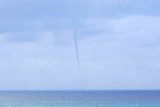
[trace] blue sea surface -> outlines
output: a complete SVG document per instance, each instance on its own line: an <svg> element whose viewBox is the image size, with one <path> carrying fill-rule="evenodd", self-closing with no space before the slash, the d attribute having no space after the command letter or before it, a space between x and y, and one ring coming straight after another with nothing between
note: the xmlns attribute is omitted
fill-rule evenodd
<svg viewBox="0 0 160 107"><path fill-rule="evenodd" d="M0 91L0 107L160 107L160 91Z"/></svg>

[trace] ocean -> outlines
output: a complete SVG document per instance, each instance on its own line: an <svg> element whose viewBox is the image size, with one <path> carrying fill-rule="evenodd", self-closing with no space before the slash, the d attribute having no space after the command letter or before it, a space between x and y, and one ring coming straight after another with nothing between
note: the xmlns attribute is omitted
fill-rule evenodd
<svg viewBox="0 0 160 107"><path fill-rule="evenodd" d="M0 91L0 107L160 107L160 91Z"/></svg>

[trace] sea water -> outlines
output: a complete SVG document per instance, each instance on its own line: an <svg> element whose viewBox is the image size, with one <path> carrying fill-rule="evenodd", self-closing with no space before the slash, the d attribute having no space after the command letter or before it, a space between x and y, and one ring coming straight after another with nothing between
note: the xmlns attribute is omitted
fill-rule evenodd
<svg viewBox="0 0 160 107"><path fill-rule="evenodd" d="M160 107L160 91L1 91L0 94L0 107Z"/></svg>

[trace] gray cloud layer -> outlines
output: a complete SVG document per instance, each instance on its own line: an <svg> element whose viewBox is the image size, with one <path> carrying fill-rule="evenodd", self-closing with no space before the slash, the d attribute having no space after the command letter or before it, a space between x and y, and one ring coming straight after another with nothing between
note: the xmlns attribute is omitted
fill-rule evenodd
<svg viewBox="0 0 160 107"><path fill-rule="evenodd" d="M113 18L124 17L132 14L149 15L158 15L159 17L159 11L156 9L159 9L159 0L151 0L153 1L147 0L143 1L143 0L139 1L135 0L121 0L117 1L113 0L114 1L108 0L83 0L79 1L71 0L38 0L1 0L0 3L0 11L1 15L0 20L0 32L3 33L13 33L13 38L12 36L8 37L11 42L11 40L20 41L24 41L20 36L22 35L26 40L27 41L31 40L31 41L35 40L36 36L36 34L46 30L68 29L72 29L75 24L73 20L77 19L76 24L80 27L85 27L84 18L103 18Z"/></svg>

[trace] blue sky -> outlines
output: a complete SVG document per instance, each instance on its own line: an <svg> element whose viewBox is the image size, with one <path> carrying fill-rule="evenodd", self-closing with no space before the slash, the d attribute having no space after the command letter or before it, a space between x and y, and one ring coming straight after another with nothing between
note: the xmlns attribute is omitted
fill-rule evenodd
<svg viewBox="0 0 160 107"><path fill-rule="evenodd" d="M82 90L89 89L87 90L106 89L108 90L113 89L160 89L160 50L159 52L160 44L160 13L159 0L44 0L0 0L0 50L1 48L0 57L0 90L7 90L17 89L22 90L58 90L56 89L64 90L68 89L75 90ZM73 39L73 30L76 26L78 39L81 70L79 70L76 61L75 51Z"/></svg>

